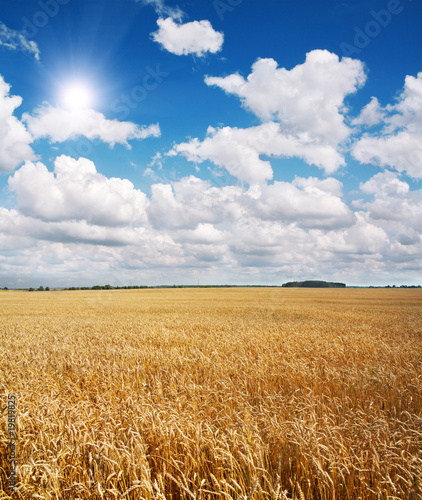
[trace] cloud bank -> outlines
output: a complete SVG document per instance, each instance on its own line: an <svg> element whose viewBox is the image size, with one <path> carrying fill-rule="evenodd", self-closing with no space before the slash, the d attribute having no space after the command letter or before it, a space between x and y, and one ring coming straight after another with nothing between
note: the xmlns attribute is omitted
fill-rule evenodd
<svg viewBox="0 0 422 500"><path fill-rule="evenodd" d="M34 265L38 270L49 263L58 272L71 273L75 283L84 276L83 269L93 273L115 269L122 281L126 272L140 283L161 278L165 281L194 282L198 272L221 283L226 277L229 282L277 281L296 276L348 277L364 282L368 277L386 279L391 271L406 272L421 265L422 191L410 191L408 183L400 179L400 174L390 172L378 173L360 187L367 199L355 199L352 210L343 199L343 184L331 176L324 179L297 177L291 182L277 182L254 189L237 186L213 187L210 182L191 175L174 182L152 184L150 197L125 179L107 177L99 173L92 161L82 158L78 160L62 155L54 161L54 171L50 172L41 162L27 162L9 178L9 188L16 198L16 209L0 209L0 247L3 270L21 277Z"/></svg>

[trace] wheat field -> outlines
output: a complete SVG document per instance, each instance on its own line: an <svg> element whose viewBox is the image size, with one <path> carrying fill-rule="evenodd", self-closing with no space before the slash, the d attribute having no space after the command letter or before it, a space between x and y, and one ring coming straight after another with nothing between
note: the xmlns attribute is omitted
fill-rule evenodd
<svg viewBox="0 0 422 500"><path fill-rule="evenodd" d="M0 498L39 499L316 499L325 500L422 499L422 291L417 289L307 289L229 288L225 289L196 289L24 292L0 291L0 341L1 427ZM17 399L17 489L10 490L8 456L7 397L12 393Z"/></svg>

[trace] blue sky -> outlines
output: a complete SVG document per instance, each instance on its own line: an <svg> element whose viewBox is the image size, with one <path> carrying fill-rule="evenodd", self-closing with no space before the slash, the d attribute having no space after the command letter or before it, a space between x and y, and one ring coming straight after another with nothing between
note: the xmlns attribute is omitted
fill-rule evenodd
<svg viewBox="0 0 422 500"><path fill-rule="evenodd" d="M0 3L0 286L16 287L109 284L279 284L294 279L327 279L354 285L419 284L422 280L422 62L421 3L416 0L363 1L223 0L191 1L138 0L23 0Z"/></svg>

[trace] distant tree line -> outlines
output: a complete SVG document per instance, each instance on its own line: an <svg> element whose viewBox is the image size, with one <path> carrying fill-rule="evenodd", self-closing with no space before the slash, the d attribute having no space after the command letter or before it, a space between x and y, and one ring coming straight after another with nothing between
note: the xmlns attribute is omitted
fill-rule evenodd
<svg viewBox="0 0 422 500"><path fill-rule="evenodd" d="M219 288L232 287L232 285L203 285L199 286L195 285L161 285L155 286L139 285L117 286L108 285L97 285L90 287L73 287L63 289L65 290L108 290L131 289L146 289L169 288L214 288L218 287Z"/></svg>
<svg viewBox="0 0 422 500"><path fill-rule="evenodd" d="M140 285L114 286L107 284L105 285L95 285L91 287L76 287L60 288L60 290L67 290L71 291L76 290L108 290L131 289L160 289L177 288L240 288L279 288L281 285L174 285L164 285L154 286ZM318 280L308 280L304 281L295 281L282 284L281 287L317 288L346 288L346 284L335 282L329 282ZM409 289L422 288L422 285L402 285L398 286L394 285L387 285L385 286L370 286L356 287L359 288L407 288ZM36 291L50 291L50 287L45 287L41 286L37 288L32 288L25 289L31 292ZM6 291L10 289L5 286L1 289Z"/></svg>
<svg viewBox="0 0 422 500"><path fill-rule="evenodd" d="M95 285L91 287L72 287L64 289L66 290L103 290L122 289L146 289L150 287L142 285L120 286L113 286L108 284L106 285Z"/></svg>
<svg viewBox="0 0 422 500"><path fill-rule="evenodd" d="M308 280L306 281L302 281L300 282L296 281L292 282L288 282L282 285L282 287L290 287L313 288L344 288L347 286L344 283L330 282L315 280Z"/></svg>
<svg viewBox="0 0 422 500"><path fill-rule="evenodd" d="M420 285L403 285L399 286L393 285L388 285L384 287L387 288L422 288L422 286Z"/></svg>

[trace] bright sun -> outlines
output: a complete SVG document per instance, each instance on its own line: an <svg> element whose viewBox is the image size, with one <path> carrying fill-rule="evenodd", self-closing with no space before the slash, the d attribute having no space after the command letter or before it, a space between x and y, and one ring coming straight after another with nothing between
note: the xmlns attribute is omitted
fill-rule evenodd
<svg viewBox="0 0 422 500"><path fill-rule="evenodd" d="M89 108L92 104L92 93L90 89L86 84L80 83L73 83L64 88L62 94L62 102L67 108L72 109L82 109Z"/></svg>

